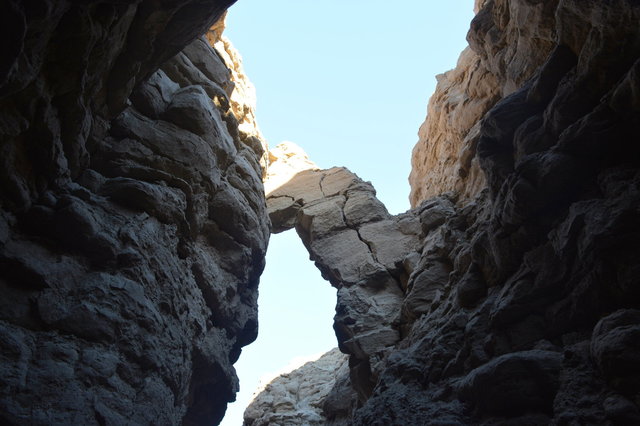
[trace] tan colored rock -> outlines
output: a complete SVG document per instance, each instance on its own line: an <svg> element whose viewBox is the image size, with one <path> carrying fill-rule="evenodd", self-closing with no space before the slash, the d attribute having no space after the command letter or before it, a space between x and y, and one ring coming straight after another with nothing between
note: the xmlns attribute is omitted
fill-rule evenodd
<svg viewBox="0 0 640 426"><path fill-rule="evenodd" d="M352 384L364 400L368 396L377 377L375 367L385 356L385 351L400 339L398 323L404 296L404 283L409 275L404 266L404 259L418 250L422 229L418 217L410 213L392 217L375 195L375 190L369 182L364 182L346 168L335 167L327 170L317 170L298 147L291 148L287 146L271 152L273 160L267 181L267 207L274 232L295 228L323 276L338 290L334 327L341 350L352 355ZM278 176L277 170L284 170L285 177Z"/></svg>
<svg viewBox="0 0 640 426"><path fill-rule="evenodd" d="M261 144L263 152L260 163L265 174L268 164L268 159L267 155L268 145L259 128L256 117L256 105L257 101L255 87L245 73L242 62L242 58L240 54L227 37L223 35L225 25L226 11L225 15L214 24L205 35L208 42L215 50L228 68L231 74L231 80L234 86L229 99L231 109L238 122L238 128L241 140L249 144Z"/></svg>
<svg viewBox="0 0 640 426"><path fill-rule="evenodd" d="M472 199L485 185L484 176L475 157L478 122L483 115L499 98L500 89L497 80L482 64L480 57L468 47L461 54L456 68L438 76L438 83L435 92L430 99L426 121L421 125L418 133L419 139L412 152L412 168L409 178L411 187L410 200L412 206L416 207L421 201L445 192L453 191L461 195L462 200Z"/></svg>
<svg viewBox="0 0 640 426"><path fill-rule="evenodd" d="M268 154L269 158L269 165L267 174L265 180L265 194L277 196L278 194L274 192L292 179L295 175L306 170L318 170L317 166L308 157L304 150L293 142L285 141L270 149ZM310 185L310 182L300 182L301 188L296 192L305 192L309 190L302 189L308 185L319 190L319 183ZM291 192L291 186L286 190ZM314 197L320 196L316 194Z"/></svg>
<svg viewBox="0 0 640 426"><path fill-rule="evenodd" d="M323 413L323 407L327 398L338 381L348 375L348 357L336 348L294 370L286 372L272 380L256 396L244 412L244 426L266 426L275 425L284 426L313 425L325 425L327 421Z"/></svg>
<svg viewBox="0 0 640 426"><path fill-rule="evenodd" d="M439 76L436 90L429 102L427 117L418 133L419 139L412 153L412 169L409 179L411 189L410 198L411 206L415 207L427 198L451 191L457 194L461 205L469 202L486 186L485 177L476 158L476 150L480 120L500 99L512 93L533 75L537 68L544 62L554 46L555 40L553 17L557 2L512 2L505 0L477 0L473 8L477 14L468 37L470 45L460 56L456 68Z"/></svg>

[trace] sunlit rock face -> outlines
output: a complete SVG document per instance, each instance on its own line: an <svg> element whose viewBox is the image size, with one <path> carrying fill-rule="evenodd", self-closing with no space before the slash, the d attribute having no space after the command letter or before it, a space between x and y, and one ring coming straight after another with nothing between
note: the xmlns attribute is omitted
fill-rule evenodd
<svg viewBox="0 0 640 426"><path fill-rule="evenodd" d="M267 426L276 425L283 426L312 425L322 426L336 423L324 416L325 405L330 404L330 410L335 411L338 406L348 406L353 402L349 398L343 399L343 395L332 394L336 388L348 381L349 369L347 356L343 354L337 348L328 352L315 361L308 362L292 371L281 375L267 384L262 392L250 403L244 414L244 424L248 426Z"/></svg>
<svg viewBox="0 0 640 426"><path fill-rule="evenodd" d="M279 144L268 151L268 169L264 183L266 196L270 197L272 192L286 184L294 178L296 174L306 170L318 170L316 164L310 160L302 148L292 142L288 141ZM275 234L285 229L274 228L272 230ZM276 224L280 222L277 218L271 221ZM290 229L292 225L285 228Z"/></svg>
<svg viewBox="0 0 640 426"><path fill-rule="evenodd" d="M638 328L640 258L640 145L634 143L640 131L640 6L635 2L489 0L476 3L479 8L468 35L471 48L463 53L458 68L442 76L413 158L423 169L413 168L412 211L392 218L375 198L373 189L343 168L302 171L269 195L268 209L274 224L295 227L324 276L339 289L335 324L341 350L350 355L350 384L358 399L345 419L344 410L333 413L349 425L411 424L635 424L640 423L638 366L640 339Z"/></svg>
<svg viewBox="0 0 640 426"><path fill-rule="evenodd" d="M260 152L258 145L262 147L263 153L260 159L260 163L263 173L263 177L266 177L267 167L269 160L267 153L267 143L258 126L256 115L256 104L257 100L255 88L244 71L241 55L228 38L224 36L225 20L223 15L205 34L206 39L226 65L231 73L230 79L233 83L233 89L228 98L233 115L238 121L238 130L243 141L247 144L255 145L255 151Z"/></svg>
<svg viewBox="0 0 640 426"><path fill-rule="evenodd" d="M351 356L350 365L359 378L352 377L354 388L366 398L375 382L376 366L383 353L400 340L399 320L404 288L408 276L404 263L408 255L418 250L421 227L419 218L412 213L392 216L375 196L375 191L369 182L365 182L345 168L333 168L328 170L308 169L300 171L267 195L267 207L275 231L294 227L325 279L338 289L334 326L340 349ZM281 157L286 163L289 158Z"/></svg>
<svg viewBox="0 0 640 426"><path fill-rule="evenodd" d="M460 195L461 201L466 201L476 196L486 185L485 177L475 153L481 118L499 98L498 79L483 66L479 55L468 47L459 57L457 68L437 76L438 82L436 89L429 102L427 119L421 126L418 133L419 139L412 152L412 167L409 180L411 186L410 201L413 207L417 206L420 202L444 192L453 191Z"/></svg>
<svg viewBox="0 0 640 426"><path fill-rule="evenodd" d="M456 68L438 76L438 85L429 102L427 118L418 131L419 140L412 152L412 168L409 180L411 188L410 200L413 208L427 198L449 191L456 191L462 203L472 200L485 186L485 176L478 162L476 152L481 118L502 98L513 92L531 77L556 45L556 36L554 15L558 0L544 2L493 0L489 1L476 1L475 8L477 15L468 36L470 47L461 54Z"/></svg>
<svg viewBox="0 0 640 426"><path fill-rule="evenodd" d="M238 386L232 364L257 332L257 287L269 233L259 162L265 153L257 131L248 130L251 113L233 93L238 70L227 67L230 48L215 50L203 35L232 1L142 1L134 2L8 1L1 8L3 40L0 82L0 285L3 294L0 300L0 424L96 424L215 424L223 415L227 402L233 399ZM234 116L239 108L246 114Z"/></svg>

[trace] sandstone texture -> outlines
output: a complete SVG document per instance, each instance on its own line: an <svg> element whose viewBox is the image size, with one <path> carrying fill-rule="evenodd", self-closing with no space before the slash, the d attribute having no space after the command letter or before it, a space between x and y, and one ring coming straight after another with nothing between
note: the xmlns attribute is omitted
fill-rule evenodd
<svg viewBox="0 0 640 426"><path fill-rule="evenodd" d="M219 58L223 60L231 73L230 77L233 84L233 89L228 97L231 109L238 122L238 128L242 140L246 143L261 146L264 152L260 160L264 179L269 164L268 149L267 143L258 126L256 115L256 105L257 101L255 87L245 73L240 53L235 48L231 42L223 33L225 26L225 14L207 32L205 36L210 45L214 48Z"/></svg>
<svg viewBox="0 0 640 426"><path fill-rule="evenodd" d="M418 133L419 139L412 152L411 162L412 166L409 181L411 186L410 199L412 207L416 207L420 202L444 192L455 191L461 195L461 201L472 199L486 186L485 177L475 154L481 118L500 98L499 82L492 73L483 66L480 56L469 47L461 53L457 68L437 76L438 83L435 92L429 100L427 119L421 126Z"/></svg>
<svg viewBox="0 0 640 426"><path fill-rule="evenodd" d="M446 424L493 425L637 424L640 420L638 361L640 356L638 268L640 225L640 145L634 142L640 132L640 5L636 2L492 0L477 3L478 11L468 35L470 49L462 53L458 68L442 76L414 155L412 211L391 217L376 199L374 189L343 168L302 171L270 193L266 204L275 229L294 226L326 279L339 289L334 328L342 351L349 354L349 386L336 386L335 392L348 402L354 394L358 402L331 411L332 404L325 404L324 417L355 425L413 425Z"/></svg>
<svg viewBox="0 0 640 426"><path fill-rule="evenodd" d="M499 100L515 91L532 77L533 73L543 64L554 47L564 42L557 40L554 16L559 1L537 1L477 0L475 4L476 17L468 34L470 46L461 54L456 68L438 76L437 88L429 101L427 118L418 131L419 139L413 150L411 162L412 168L409 178L411 187L410 200L413 208L427 198L449 191L458 192L461 202L472 200L485 186L485 175L478 162L476 152L481 119ZM570 27L575 22L567 22Z"/></svg>
<svg viewBox="0 0 640 426"><path fill-rule="evenodd" d="M232 1L180 1L94 2L50 1L28 2L10 0L0 6L3 45L0 71L0 311L0 423L19 425L216 424L223 416L227 402L233 400L238 386L233 366L243 346L254 340L257 332L257 287L269 235L260 166L265 151L256 128L251 128L251 111L234 92L240 70L229 66L229 43L213 39L215 48L202 36L221 15Z"/></svg>
<svg viewBox="0 0 640 426"><path fill-rule="evenodd" d="M279 144L268 151L268 157L269 163L264 183L265 189L265 193L267 197L274 191L294 178L299 172L307 170L318 170L316 164L312 162L302 148L293 142L287 141ZM275 234L283 230L277 229L272 229ZM304 188L299 188L298 191L304 191ZM278 224L278 219L273 222ZM287 229L292 228L291 224Z"/></svg>
<svg viewBox="0 0 640 426"><path fill-rule="evenodd" d="M244 425L251 426L266 426L277 425L281 426L308 425L326 425L327 421L322 412L329 395L341 378L348 378L348 357L335 348L314 361L309 362L291 372L282 375L270 382L260 394L247 408L244 415Z"/></svg>

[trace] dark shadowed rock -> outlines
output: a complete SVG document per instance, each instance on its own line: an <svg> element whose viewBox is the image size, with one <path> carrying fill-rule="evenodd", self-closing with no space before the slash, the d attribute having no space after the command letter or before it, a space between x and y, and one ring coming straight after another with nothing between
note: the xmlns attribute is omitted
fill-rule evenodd
<svg viewBox="0 0 640 426"><path fill-rule="evenodd" d="M371 186L343 167L320 170L296 147L283 145L266 154L254 117L252 89L241 72L239 57L221 35L222 22L203 35L232 1L28 2L10 0L0 10L0 291L0 422L10 424L213 424L221 419L238 386L233 364L257 332L257 286L270 233L295 228L323 276L338 289L334 326L340 350L349 355L349 363L306 366L318 379L295 373L258 399L249 420L277 424L431 425L637 424L640 417L639 245L640 229L640 80L640 5L634 0L586 1L479 0L458 68L441 76L413 156L411 211L390 216ZM266 174L267 198L261 182Z"/></svg>
<svg viewBox="0 0 640 426"><path fill-rule="evenodd" d="M369 190L345 177L346 191L323 191L327 177L340 181L336 169L295 174L267 199L272 219L280 227L295 226L324 277L339 288L335 327L341 350L350 353L351 384L360 402L347 421L353 425L432 424L536 425L541 424L637 424L638 415L638 285L640 177L639 124L640 5L628 0L608 2L488 0L475 2L477 12L467 36L471 48L462 53L456 69L441 76L412 156L411 199L414 209L405 214L410 226L402 227L402 216L386 217ZM338 418L344 419L344 407L328 404Z"/></svg>
<svg viewBox="0 0 640 426"><path fill-rule="evenodd" d="M226 100L233 88L232 72L203 38L192 41L210 27L231 2L223 1L183 1L167 3L144 1L134 3L8 2L0 15L20 23L6 39L0 78L0 149L2 153L0 249L0 285L3 295L0 305L1 362L0 417L2 424L216 424L239 388L233 367L242 347L254 340L257 332L257 281L262 270L269 231L261 182L260 153L244 143ZM181 78L173 78L175 55L186 58ZM159 68L168 59L167 69Z"/></svg>
<svg viewBox="0 0 640 426"><path fill-rule="evenodd" d="M471 371L462 381L460 387L460 394L463 400L470 403L479 413L498 416L511 417L537 411L547 414L551 414L553 401L559 385L558 376L562 359L562 355L556 352L534 350L503 355L480 367Z"/></svg>
<svg viewBox="0 0 640 426"><path fill-rule="evenodd" d="M640 369L638 360L640 359L640 310L620 310L600 320L594 329L591 344L591 353L594 360L607 382L615 389L624 394L631 396L636 395L640 390Z"/></svg>

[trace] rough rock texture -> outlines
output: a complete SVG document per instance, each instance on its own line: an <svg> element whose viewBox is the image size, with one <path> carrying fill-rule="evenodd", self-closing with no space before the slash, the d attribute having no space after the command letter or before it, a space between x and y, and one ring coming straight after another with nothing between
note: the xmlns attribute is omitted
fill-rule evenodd
<svg viewBox="0 0 640 426"><path fill-rule="evenodd" d="M268 213L262 189L264 151L250 107L232 96L240 62L219 37L222 23L200 38L231 2L195 0L119 2L9 1L2 4L0 83L0 374L0 421L5 424L211 424L219 420L238 386L232 364L256 334L256 289L272 220L276 233L294 226L325 278L338 289L335 329L341 351L349 354L348 371L330 370L335 384L313 410L328 424L382 425L461 424L638 424L640 420L640 291L638 287L640 248L640 143L640 4L634 0L479 0L460 67L442 77L414 158L412 211L392 217L378 200L372 187L344 168L319 170L294 149L280 149L289 178L269 188Z"/></svg>
<svg viewBox="0 0 640 426"><path fill-rule="evenodd" d="M415 177L414 186L431 182L432 188L414 188L414 210L391 218L373 196L373 190L343 169L301 172L270 195L267 208L276 227L294 224L325 278L340 289L335 326L341 350L350 354L350 381L359 401L344 421L355 425L488 424L637 424L640 419L638 361L640 356L638 268L640 227L640 147L636 142L640 129L640 4L632 0L576 1L489 0L482 3L468 36L473 52L464 52L460 68L441 78L440 91L429 107L434 114L423 128L426 140L437 144L416 149L436 165L433 176ZM479 172L448 174L463 166ZM487 98L474 99L475 90Z"/></svg>
<svg viewBox="0 0 640 426"><path fill-rule="evenodd" d="M217 21L215 25L209 29L205 35L210 45L215 48L216 52L231 72L231 79L234 84L234 88L229 97L231 110L238 121L238 129L244 142L263 146L264 153L259 161L265 178L269 162L267 145L257 123L256 114L256 105L257 101L255 88L244 72L241 55L234 47L229 39L224 36L225 21L224 17Z"/></svg>
<svg viewBox="0 0 640 426"><path fill-rule="evenodd" d="M556 45L556 37L554 15L558 1L525 1L494 0L490 1L476 1L475 8L477 15L468 36L470 47L463 51L455 69L438 76L436 91L429 101L427 117L418 134L419 140L412 152L412 168L409 179L411 187L410 199L412 207L416 207L421 201L447 191L456 191L460 196L460 202L472 200L485 186L485 175L479 166L476 154L481 119L500 99L512 93L531 77Z"/></svg>
<svg viewBox="0 0 640 426"><path fill-rule="evenodd" d="M232 2L189 0L164 2L143 0L135 2L8 1L1 6L2 60L0 67L0 342L0 424L216 424L238 388L233 363L257 333L257 286L269 234L259 162L264 153L260 141L240 127L229 104L234 88L233 73L202 35Z"/></svg>
<svg viewBox="0 0 640 426"><path fill-rule="evenodd" d="M453 191L461 194L461 200L469 200L476 196L486 185L484 174L475 155L479 129L479 119L498 101L500 88L494 75L483 66L480 56L469 47L461 54L456 68L443 74L437 76L438 82L436 89L429 102L427 118L418 131L419 140L413 149L411 161L412 167L409 180L411 186L410 203L415 208L420 202L444 192Z"/></svg>
<svg viewBox="0 0 640 426"><path fill-rule="evenodd" d="M294 226L324 278L337 288L337 302L334 326L340 349L351 355L350 363L354 388L366 399L376 381L376 366L386 349L397 343L400 338L399 322L404 290L408 275L404 266L406 255L418 249L420 226L419 219L413 214L391 216L376 196L372 186L344 168L333 168L328 170L307 169L301 172L269 193L267 203L274 230L283 230Z"/></svg>
<svg viewBox="0 0 640 426"><path fill-rule="evenodd" d="M244 414L244 424L248 426L264 426L277 425L282 426L307 425L327 425L327 420L323 414L323 408L332 390L336 387L336 382L348 375L348 357L335 348L316 360L308 362L295 370L284 374L271 381L251 404L247 408ZM344 404L350 401L334 401L339 404Z"/></svg>
<svg viewBox="0 0 640 426"><path fill-rule="evenodd" d="M306 170L318 170L318 167L308 157L304 150L293 142L287 141L280 144L268 150L269 165L264 183L266 196L269 197L271 193L295 177L296 174ZM283 230L278 229L274 229L275 234ZM294 224L290 224L287 229L291 228ZM275 224L279 223L276 219Z"/></svg>

